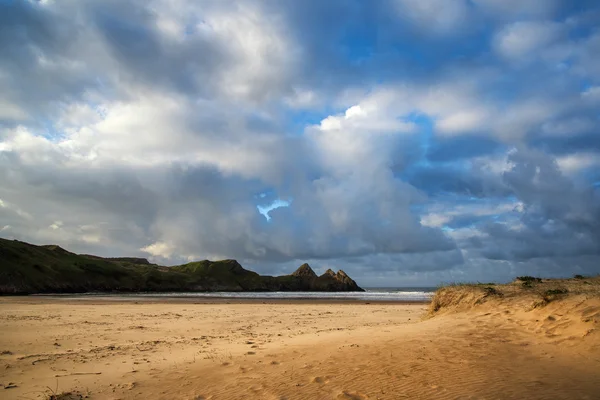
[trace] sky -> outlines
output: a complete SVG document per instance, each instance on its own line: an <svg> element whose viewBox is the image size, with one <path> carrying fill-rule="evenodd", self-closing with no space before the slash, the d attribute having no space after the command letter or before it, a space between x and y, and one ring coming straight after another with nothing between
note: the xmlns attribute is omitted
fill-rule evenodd
<svg viewBox="0 0 600 400"><path fill-rule="evenodd" d="M321 274L326 268L343 269L362 286L417 286L459 281L508 281L518 275L559 276L600 273L600 4L596 1L524 0L203 0L0 0L0 237L40 244L57 244L75 252L109 256L140 256L162 265L174 265L196 260L234 258L246 267L264 274L287 274L306 261Z"/></svg>

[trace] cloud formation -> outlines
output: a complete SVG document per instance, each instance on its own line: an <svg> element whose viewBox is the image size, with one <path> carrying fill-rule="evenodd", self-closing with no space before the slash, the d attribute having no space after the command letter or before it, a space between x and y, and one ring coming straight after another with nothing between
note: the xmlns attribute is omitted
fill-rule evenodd
<svg viewBox="0 0 600 400"><path fill-rule="evenodd" d="M0 193L0 236L42 243L56 243L79 252L107 255L149 256L157 262L172 264L203 258L236 258L262 272L285 273L298 263L311 260L318 268L343 267L363 285L433 284L446 280L505 280L516 274L565 275L600 272L599 134L600 80L600 8L592 2L528 1L331 1L327 2L231 1L24 1L0 2ZM290 205L270 210L268 219L260 212L282 202Z"/></svg>

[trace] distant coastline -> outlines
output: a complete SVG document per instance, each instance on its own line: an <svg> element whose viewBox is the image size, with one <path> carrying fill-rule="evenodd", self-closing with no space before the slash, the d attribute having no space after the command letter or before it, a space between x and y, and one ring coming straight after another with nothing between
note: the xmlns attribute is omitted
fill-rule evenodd
<svg viewBox="0 0 600 400"><path fill-rule="evenodd" d="M170 267L151 264L147 259L130 257L106 258L90 255L75 254L55 245L39 246L15 240L0 239L0 295L11 295L84 293L95 292L106 293L219 292L365 292L343 270L336 272L330 269L319 277L308 264L304 264L291 274L282 276L263 276L245 269L235 260L210 261L206 260Z"/></svg>

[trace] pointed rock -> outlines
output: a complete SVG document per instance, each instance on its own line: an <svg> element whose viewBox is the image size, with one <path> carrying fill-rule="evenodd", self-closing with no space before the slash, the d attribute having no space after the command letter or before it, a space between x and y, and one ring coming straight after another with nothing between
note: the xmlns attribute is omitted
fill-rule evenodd
<svg viewBox="0 0 600 400"><path fill-rule="evenodd" d="M321 276L331 277L335 278L336 276L335 272L331 269L329 269Z"/></svg>
<svg viewBox="0 0 600 400"><path fill-rule="evenodd" d="M309 264L305 263L304 262L294 273L293 271L292 276L303 277L316 278L317 276L315 272L312 269Z"/></svg>
<svg viewBox="0 0 600 400"><path fill-rule="evenodd" d="M345 272L341 270L336 273L332 269L328 269L324 274L319 277L316 282L315 290L332 291L365 291L357 285L355 281L350 278Z"/></svg>
<svg viewBox="0 0 600 400"><path fill-rule="evenodd" d="M341 282L347 285L353 286L357 286L354 280L351 279L343 270L339 270L336 275L336 279L337 279Z"/></svg>
<svg viewBox="0 0 600 400"><path fill-rule="evenodd" d="M343 270L339 270L336 275L341 279L350 277L343 271Z"/></svg>

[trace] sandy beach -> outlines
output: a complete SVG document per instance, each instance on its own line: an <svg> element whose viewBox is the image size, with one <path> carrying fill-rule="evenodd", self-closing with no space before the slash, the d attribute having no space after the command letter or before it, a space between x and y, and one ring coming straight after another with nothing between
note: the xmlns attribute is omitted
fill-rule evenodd
<svg viewBox="0 0 600 400"><path fill-rule="evenodd" d="M504 307L501 302L463 310L448 309L432 317L427 315L428 304L292 301L158 301L80 300L46 297L0 297L0 397L4 399L47 399L62 393L72 393L62 399L350 399L397 399L404 398L461 399L600 399L600 340L596 330L600 306L599 300L575 297L538 310Z"/></svg>

